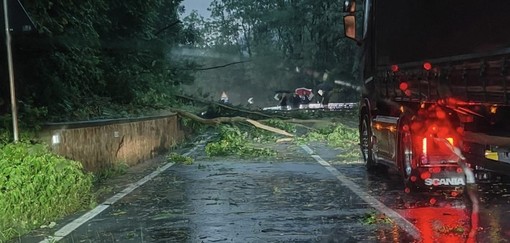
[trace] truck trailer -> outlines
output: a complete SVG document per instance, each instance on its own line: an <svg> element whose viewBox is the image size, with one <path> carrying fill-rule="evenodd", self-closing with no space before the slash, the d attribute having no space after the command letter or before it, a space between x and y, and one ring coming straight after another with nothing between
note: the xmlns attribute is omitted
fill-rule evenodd
<svg viewBox="0 0 510 243"><path fill-rule="evenodd" d="M359 110L360 145L366 169L373 170L383 165L396 168L403 179L407 192L418 189L462 188L466 183L466 172L473 173L477 181L490 181L498 177L510 175L510 75L509 71L510 57L510 2L505 0L480 1L476 0L346 0L344 4L344 35L358 43L360 68L357 76L362 88Z"/></svg>

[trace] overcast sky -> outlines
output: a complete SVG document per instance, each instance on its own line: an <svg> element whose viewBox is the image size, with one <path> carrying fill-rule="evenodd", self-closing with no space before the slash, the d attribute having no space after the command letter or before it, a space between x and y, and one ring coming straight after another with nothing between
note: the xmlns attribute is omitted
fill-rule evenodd
<svg viewBox="0 0 510 243"><path fill-rule="evenodd" d="M207 9L212 1L213 0L184 0L181 4L186 7L185 8L186 12L185 11L184 16L187 16L193 10L197 10L199 14L206 18L210 18L210 13Z"/></svg>

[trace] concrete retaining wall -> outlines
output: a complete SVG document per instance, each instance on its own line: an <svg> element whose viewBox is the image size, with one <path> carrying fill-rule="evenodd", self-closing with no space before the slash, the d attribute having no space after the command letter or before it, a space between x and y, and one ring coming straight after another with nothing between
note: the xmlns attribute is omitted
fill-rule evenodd
<svg viewBox="0 0 510 243"><path fill-rule="evenodd" d="M121 163L125 163L130 166L152 158L159 153L166 151L180 143L185 137L185 133L177 115L172 114L165 116L151 117L136 119L102 120L96 121L65 123L56 123L46 124L40 136L44 141L51 145L53 151L67 158L82 162L85 169L89 171L97 171Z"/></svg>

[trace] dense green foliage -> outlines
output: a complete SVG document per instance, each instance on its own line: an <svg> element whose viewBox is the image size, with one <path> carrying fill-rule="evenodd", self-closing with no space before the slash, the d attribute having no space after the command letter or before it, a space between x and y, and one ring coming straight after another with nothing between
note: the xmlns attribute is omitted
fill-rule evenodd
<svg viewBox="0 0 510 243"><path fill-rule="evenodd" d="M255 106L272 102L273 91L277 89L292 89L303 86L314 88L321 82L331 83L335 80L351 81L354 72L355 44L343 37L341 2L331 0L323 1L302 0L294 1L282 0L276 1L214 0L211 5L211 19L206 19L194 13L180 20L181 0L117 1L95 0L75 0L65 1L43 0L24 0L24 6L38 29L38 33L29 35L15 34L13 41L19 108L25 119L62 121L135 116L175 105L174 93L181 92L181 84L192 84L195 76L201 81L185 90L195 95L208 95L216 99L220 91L226 90L235 103L245 103L248 97L255 97ZM1 87L0 115L7 114L9 109L9 86L4 82ZM340 100L357 100L357 93L348 87L336 86ZM2 68L0 76L7 79L7 70ZM230 63L238 63L230 66L221 66Z"/></svg>
<svg viewBox="0 0 510 243"><path fill-rule="evenodd" d="M43 109L47 114L40 114L42 120L84 120L96 118L132 116L167 107L174 102L172 94L176 92L179 84L192 82L192 78L187 70L190 64L184 61L173 59L170 54L171 48L181 43L193 43L192 35L187 34L179 20L180 6L181 0L151 0L147 1L129 0L125 1L83 0L60 1L48 0L25 0L24 5L39 33L27 35L14 34L13 42L16 81L18 97L22 104L19 112L34 116L33 109ZM3 85L2 100L8 100L8 86ZM3 111L8 111L8 102L3 102ZM7 78L7 71L2 68L1 75Z"/></svg>
<svg viewBox="0 0 510 243"><path fill-rule="evenodd" d="M3 145L0 149L0 242L26 232L31 229L46 225L61 217L80 209L90 206L93 201L91 196L92 176L83 172L81 164L50 153L44 145L33 145L29 143L19 142L20 143Z"/></svg>

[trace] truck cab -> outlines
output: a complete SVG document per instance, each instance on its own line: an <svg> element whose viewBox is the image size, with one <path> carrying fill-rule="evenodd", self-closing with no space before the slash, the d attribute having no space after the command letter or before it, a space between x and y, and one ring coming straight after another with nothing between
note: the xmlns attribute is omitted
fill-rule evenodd
<svg viewBox="0 0 510 243"><path fill-rule="evenodd" d="M395 0L391 1L373 0L356 1L346 0L344 6L344 29L346 37L354 40L359 46L359 67L358 80L363 87L360 102L359 125L361 150L367 170L372 170L382 165L396 168L403 177L407 192L417 188L433 189L461 187L473 179L465 177L475 171L478 179L489 178L493 173L510 175L510 163L505 159L510 147L510 117L508 61L510 57L510 31L505 31L510 24L510 4L503 0L484 2L473 0Z"/></svg>

